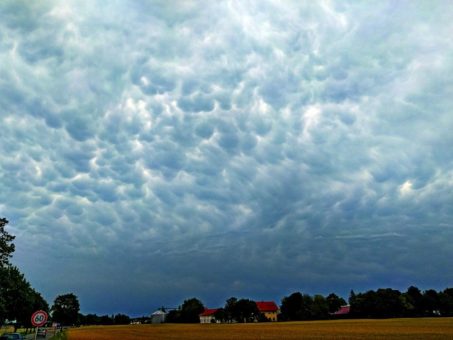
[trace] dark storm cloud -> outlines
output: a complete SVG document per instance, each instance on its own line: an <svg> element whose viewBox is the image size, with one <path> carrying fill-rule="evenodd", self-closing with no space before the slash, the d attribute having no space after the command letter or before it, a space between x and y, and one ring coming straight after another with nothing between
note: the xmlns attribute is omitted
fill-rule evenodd
<svg viewBox="0 0 453 340"><path fill-rule="evenodd" d="M452 130L452 14L450 3L386 2L375 4L324 1L320 3L229 1L208 4L188 0L171 6L164 1L101 3L4 1L0 6L0 94L2 136L0 146L0 214L11 220L11 231L17 235L17 251L14 260L50 301L59 293L72 290L80 297L83 311L145 313L162 304L175 304L194 294L210 304L220 304L231 295L278 299L296 288L312 293L390 286L403 289L410 284L443 288L453 276L446 269L446 259L451 257L453 139Z"/></svg>

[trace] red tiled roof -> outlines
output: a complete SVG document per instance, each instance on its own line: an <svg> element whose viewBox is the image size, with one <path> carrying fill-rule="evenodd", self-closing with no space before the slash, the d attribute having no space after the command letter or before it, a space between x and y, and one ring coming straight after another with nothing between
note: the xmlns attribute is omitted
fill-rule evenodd
<svg viewBox="0 0 453 340"><path fill-rule="evenodd" d="M256 303L258 309L261 313L268 312L277 312L279 308L278 307L275 302L271 301L261 301Z"/></svg>
<svg viewBox="0 0 453 340"><path fill-rule="evenodd" d="M346 306L341 306L339 310L332 314L333 315L344 315L349 314L350 310L350 306L348 305Z"/></svg>
<svg viewBox="0 0 453 340"><path fill-rule="evenodd" d="M215 314L215 312L219 309L205 309L203 313L200 314L200 316L211 316Z"/></svg>

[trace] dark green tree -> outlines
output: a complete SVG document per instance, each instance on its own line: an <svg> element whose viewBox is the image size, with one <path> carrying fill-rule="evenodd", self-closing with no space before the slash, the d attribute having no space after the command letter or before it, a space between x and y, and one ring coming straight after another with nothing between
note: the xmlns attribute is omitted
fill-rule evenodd
<svg viewBox="0 0 453 340"><path fill-rule="evenodd" d="M435 315L439 312L441 308L440 307L439 295L436 290L430 289L423 292L422 305L423 310L425 315L428 316Z"/></svg>
<svg viewBox="0 0 453 340"><path fill-rule="evenodd" d="M350 311L350 315L354 317L368 317L371 315L368 315L369 311L369 305L368 307L369 296L367 301L367 299L366 295L361 293L356 294L352 289L349 297Z"/></svg>
<svg viewBox="0 0 453 340"><path fill-rule="evenodd" d="M236 321L241 323L244 322L252 322L259 317L259 312L255 302L251 300L247 299L239 299L235 304L233 311L233 316Z"/></svg>
<svg viewBox="0 0 453 340"><path fill-rule="evenodd" d="M73 293L67 293L69 294L60 295L56 298L52 307L52 319L55 321L64 325L73 325L77 324L78 319L78 315L80 307L78 299Z"/></svg>
<svg viewBox="0 0 453 340"><path fill-rule="evenodd" d="M332 293L328 295L326 299L328 305L328 309L329 313L332 313L337 312L340 308L342 306L346 305L346 301L342 298L333 293Z"/></svg>
<svg viewBox="0 0 453 340"><path fill-rule="evenodd" d="M130 317L124 314L118 314L114 316L114 324L119 325L126 325L130 323Z"/></svg>
<svg viewBox="0 0 453 340"><path fill-rule="evenodd" d="M6 309L6 307L4 299L2 295L2 291L0 287L0 329L3 324L5 320L7 312ZM0 268L0 278L2 274Z"/></svg>
<svg viewBox="0 0 453 340"><path fill-rule="evenodd" d="M351 297L350 302L352 316L356 317L375 318L384 318L402 316L406 314L405 305L406 305L405 300L401 293L398 290L388 289L379 289L376 291L371 290L364 293L360 293Z"/></svg>
<svg viewBox="0 0 453 340"><path fill-rule="evenodd" d="M453 288L448 288L439 294L439 299L440 311L442 316L453 316Z"/></svg>
<svg viewBox="0 0 453 340"><path fill-rule="evenodd" d="M167 323L178 323L182 322L181 319L181 313L180 309L175 309L170 311L169 311L165 319Z"/></svg>
<svg viewBox="0 0 453 340"><path fill-rule="evenodd" d="M215 320L216 320L223 323L224 322L228 321L227 314L224 308L219 308L214 314Z"/></svg>
<svg viewBox="0 0 453 340"><path fill-rule="evenodd" d="M5 227L9 222L8 220L4 218L0 218L0 267L3 267L9 264L9 259L12 255L15 249L15 245L11 242L15 239L15 236L9 234L5 229Z"/></svg>
<svg viewBox="0 0 453 340"><path fill-rule="evenodd" d="M0 268L0 299L3 303L2 310L4 311L3 318L6 318L10 320L17 320L16 326L30 327L31 323L30 318L33 312L40 309L47 311L49 310L48 304L39 293L34 290L24 276L15 266L7 266L9 267Z"/></svg>
<svg viewBox="0 0 453 340"><path fill-rule="evenodd" d="M5 229L5 226L10 222L4 218L0 218L0 328L3 323L7 317L8 313L7 304L6 298L7 298L6 289L7 275L3 269L9 265L9 259L16 248L12 242L14 240L15 236L9 234Z"/></svg>
<svg viewBox="0 0 453 340"><path fill-rule="evenodd" d="M302 303L303 299L301 292L296 292L294 293L293 293L289 296L282 299L281 309L282 317L283 320L301 320L300 309L303 302Z"/></svg>
<svg viewBox="0 0 453 340"><path fill-rule="evenodd" d="M251 300L247 299L238 299L234 297L230 297L226 302L224 309L224 316L226 321L231 322L235 321L241 323L254 321L260 319L260 314L255 302Z"/></svg>
<svg viewBox="0 0 453 340"><path fill-rule="evenodd" d="M181 307L181 322L186 323L199 323L200 321L199 315L203 312L205 308L201 301L195 298L194 298L189 299L184 301L182 306Z"/></svg>
<svg viewBox="0 0 453 340"><path fill-rule="evenodd" d="M312 311L313 303L313 298L307 294L303 294L299 292L295 292L288 297L283 298L281 307L282 317L283 320L308 320L313 319L313 309Z"/></svg>
<svg viewBox="0 0 453 340"><path fill-rule="evenodd" d="M320 295L315 295L313 298L313 303L311 309L312 314L312 318L317 320L322 319L327 319L329 316L329 305L327 300L324 296Z"/></svg>
<svg viewBox="0 0 453 340"><path fill-rule="evenodd" d="M236 297L232 297L228 299L227 298L226 303L224 308L226 320L231 323L234 319L234 312L235 306L237 302L238 301Z"/></svg>
<svg viewBox="0 0 453 340"><path fill-rule="evenodd" d="M414 286L410 286L407 290L403 295L404 300L405 298L406 308L406 315L409 316L421 316L424 314L423 307L423 296L421 292L418 288Z"/></svg>
<svg viewBox="0 0 453 340"><path fill-rule="evenodd" d="M83 319L83 323L81 324L90 325L95 325L100 324L100 317L95 314L86 314Z"/></svg>
<svg viewBox="0 0 453 340"><path fill-rule="evenodd" d="M400 291L389 288L384 289L378 289L376 292L376 296L374 316L377 317L387 318L390 317L399 317L404 316L405 312L405 305Z"/></svg>
<svg viewBox="0 0 453 340"><path fill-rule="evenodd" d="M99 317L99 324L102 325L112 325L114 321L113 318L108 315L103 315Z"/></svg>

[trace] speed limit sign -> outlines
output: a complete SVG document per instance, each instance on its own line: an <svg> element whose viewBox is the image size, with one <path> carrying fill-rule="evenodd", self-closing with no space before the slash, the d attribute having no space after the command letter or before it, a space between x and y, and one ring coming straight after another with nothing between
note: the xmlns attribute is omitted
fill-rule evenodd
<svg viewBox="0 0 453 340"><path fill-rule="evenodd" d="M44 311L43 310L39 310L35 312L34 312L31 318L31 322L33 326L37 327L41 327L42 326L46 323L48 318L48 314Z"/></svg>

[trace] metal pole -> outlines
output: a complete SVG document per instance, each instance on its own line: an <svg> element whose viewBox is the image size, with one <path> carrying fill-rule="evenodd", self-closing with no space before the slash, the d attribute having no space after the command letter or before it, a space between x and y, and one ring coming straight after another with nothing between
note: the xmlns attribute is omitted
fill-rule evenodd
<svg viewBox="0 0 453 340"><path fill-rule="evenodd" d="M35 333L34 340L37 340L37 337L38 327L35 327Z"/></svg>

